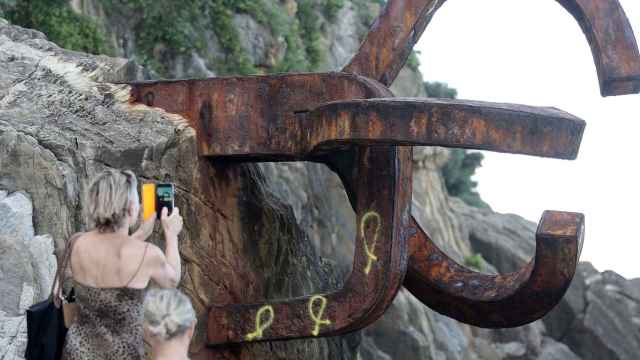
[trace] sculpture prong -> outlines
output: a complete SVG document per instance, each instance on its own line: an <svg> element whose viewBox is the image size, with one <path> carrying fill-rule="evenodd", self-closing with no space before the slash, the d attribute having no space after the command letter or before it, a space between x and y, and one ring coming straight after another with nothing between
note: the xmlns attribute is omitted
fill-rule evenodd
<svg viewBox="0 0 640 360"><path fill-rule="evenodd" d="M410 240L410 262L404 286L422 302L435 311L468 324L489 328L513 327L523 325L541 318L558 303L568 288L575 272L584 236L584 215L576 213L546 211L543 215L536 233L536 253L532 260L518 272L502 275L489 275L472 271L458 264L441 251L417 223L414 218L412 225L417 229L417 235Z"/></svg>
<svg viewBox="0 0 640 360"><path fill-rule="evenodd" d="M312 111L307 119L303 121L306 136L304 142L311 148L329 149L333 144L354 143L365 145L425 145L475 149L567 159L576 159L585 125L584 121L570 114L554 108L460 100L424 98L388 98L341 101L321 105Z"/></svg>

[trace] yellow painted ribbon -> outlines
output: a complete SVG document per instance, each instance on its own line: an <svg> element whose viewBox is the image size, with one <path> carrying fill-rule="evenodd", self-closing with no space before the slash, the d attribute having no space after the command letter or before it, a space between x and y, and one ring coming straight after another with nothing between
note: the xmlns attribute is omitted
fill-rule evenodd
<svg viewBox="0 0 640 360"><path fill-rule="evenodd" d="M328 319L322 319L326 307L327 299L320 295L314 295L310 300L308 304L309 308L310 317L311 317L315 324L314 328L311 332L313 336L317 336L319 334L321 325L330 325L331 321ZM316 300L320 300L320 307L319 305L318 314L314 313L314 304Z"/></svg>
<svg viewBox="0 0 640 360"><path fill-rule="evenodd" d="M255 320L256 327L255 331L246 335L245 340L250 341L263 338L263 331L270 327L273 321L274 317L274 311L272 305L263 305L258 311L256 315L256 322ZM262 313L269 312L268 320L262 323Z"/></svg>
<svg viewBox="0 0 640 360"><path fill-rule="evenodd" d="M362 216L360 227L360 232L363 239L364 246L367 257L367 264L364 270L364 273L367 274L370 272L373 261L377 261L378 259L374 252L378 237L381 226L381 217L377 212L373 211L369 211ZM368 244L365 234L365 228L366 222L371 218L376 218L376 226L372 243Z"/></svg>

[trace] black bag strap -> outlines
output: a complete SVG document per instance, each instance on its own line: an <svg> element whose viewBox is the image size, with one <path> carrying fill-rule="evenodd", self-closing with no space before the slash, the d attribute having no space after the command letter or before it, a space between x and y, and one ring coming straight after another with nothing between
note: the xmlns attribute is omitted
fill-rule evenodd
<svg viewBox="0 0 640 360"><path fill-rule="evenodd" d="M58 266L54 280L52 286L51 292L51 296L55 305L59 308L61 305L60 301L62 295L65 272L70 262L71 254L74 245L76 241L84 232L78 232L71 236L71 237L67 242L60 266ZM56 292L56 282L59 285Z"/></svg>

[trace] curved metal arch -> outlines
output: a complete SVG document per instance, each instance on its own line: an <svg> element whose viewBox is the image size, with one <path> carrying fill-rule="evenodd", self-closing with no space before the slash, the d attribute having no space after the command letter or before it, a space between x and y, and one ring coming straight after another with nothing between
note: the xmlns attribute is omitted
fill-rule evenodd
<svg viewBox="0 0 640 360"><path fill-rule="evenodd" d="M575 260L571 256L561 258L558 254L571 252L572 247L550 247L537 236L538 249L549 258L555 257L569 262L555 266L568 266L570 276L559 278L564 280L563 286L552 287L556 292L547 292L547 298L554 301L538 301L541 306L519 307L531 313L518 312L519 318L501 319L496 317L499 306L524 300L521 294L538 295L528 286L535 282L534 274L538 281L554 274L532 271L534 264L541 262L542 258L532 262L516 273L499 277L473 273L453 261L440 251L413 219L413 228L417 236L412 239L410 261L405 286L424 303L442 313L462 321L485 327L515 326L536 320L548 312L563 295L574 273L578 255L574 249ZM626 94L640 92L640 58L636 41L627 18L617 0L557 0L580 25L591 48L598 75L602 96ZM343 71L370 77L388 86L392 83L426 26L445 0L390 0L380 16L375 22L358 52L345 67ZM502 296L499 302L496 297L479 298L472 296L473 292L460 284L470 284L454 280L459 276L473 278L474 283L491 285L493 291ZM443 273L435 274L425 266L434 256L441 259ZM454 147L474 148L475 138L458 144ZM545 156L549 154L523 151L528 154ZM406 20L399 26L393 27L399 18ZM572 213L556 213L561 219ZM574 239L583 237L581 232L572 235ZM577 152L565 158L575 158ZM434 298L439 296L444 300L440 302ZM456 287L464 291L456 292ZM580 139L575 139L579 145Z"/></svg>
<svg viewBox="0 0 640 360"><path fill-rule="evenodd" d="M602 96L607 96L640 93L640 53L630 24L618 0L555 0L565 8L578 23L585 35L591 49L594 62L596 66ZM433 16L446 0L389 0L384 10L372 26L364 42L343 71L376 79L386 86L390 86L405 62L415 44ZM397 24L398 19L404 20L401 24Z"/></svg>
<svg viewBox="0 0 640 360"><path fill-rule="evenodd" d="M356 167L341 176L353 179L358 193L356 207L358 230L352 271L342 289L330 293L257 303L213 305L209 311L208 334L208 345L214 345L252 341L271 341L304 337L337 335L360 329L378 318L390 304L403 282L407 264L408 236L401 231L409 227L411 195L411 149L398 147L390 149L377 147L357 147Z"/></svg>

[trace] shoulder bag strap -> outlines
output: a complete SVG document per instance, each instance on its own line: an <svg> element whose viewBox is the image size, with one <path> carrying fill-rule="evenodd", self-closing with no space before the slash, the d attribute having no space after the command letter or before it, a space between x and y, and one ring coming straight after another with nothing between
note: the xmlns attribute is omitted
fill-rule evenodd
<svg viewBox="0 0 640 360"><path fill-rule="evenodd" d="M74 245L76 241L83 232L77 232L68 240L61 262L58 267L56 273L52 286L51 292L51 296L53 299L54 304L58 307L60 307L60 299L62 295L63 286L65 273L68 266L70 262L71 254ZM58 284L57 290L54 295L56 283Z"/></svg>

